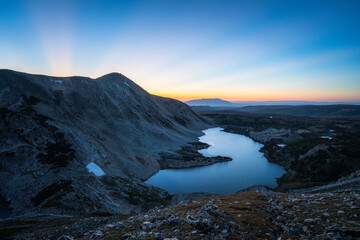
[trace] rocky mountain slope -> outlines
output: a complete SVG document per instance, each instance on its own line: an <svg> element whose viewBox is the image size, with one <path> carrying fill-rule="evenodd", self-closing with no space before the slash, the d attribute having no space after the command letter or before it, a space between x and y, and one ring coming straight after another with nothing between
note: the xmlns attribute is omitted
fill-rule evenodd
<svg viewBox="0 0 360 240"><path fill-rule="evenodd" d="M173 152L188 142L195 141L202 134L201 130L209 126L208 122L191 110L187 105L175 100L151 95L126 77L115 72L95 79L83 77L57 77L34 75L6 70L0 70L0 175L1 193L11 204L13 215L42 213L75 214L90 212L103 212L120 213L129 212L136 206L143 203L150 204L166 199L167 193L160 189L150 187L139 181L147 178L159 170L159 152ZM88 171L86 166L90 163L105 175L98 177Z"/></svg>

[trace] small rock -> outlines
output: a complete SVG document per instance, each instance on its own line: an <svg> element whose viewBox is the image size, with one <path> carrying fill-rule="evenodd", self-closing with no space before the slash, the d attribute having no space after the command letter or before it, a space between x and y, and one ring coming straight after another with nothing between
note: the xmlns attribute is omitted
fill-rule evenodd
<svg viewBox="0 0 360 240"><path fill-rule="evenodd" d="M122 235L121 239L136 239L135 236L129 233L125 233L127 234Z"/></svg>
<svg viewBox="0 0 360 240"><path fill-rule="evenodd" d="M115 224L115 229L118 229L116 230L121 229L125 227L123 223L121 222L119 222Z"/></svg>
<svg viewBox="0 0 360 240"><path fill-rule="evenodd" d="M326 212L322 214L325 216L328 217L330 216L330 214Z"/></svg>
<svg viewBox="0 0 360 240"><path fill-rule="evenodd" d="M315 220L311 218L307 218L309 219L305 219L304 222L308 223L312 223L316 221Z"/></svg>
<svg viewBox="0 0 360 240"><path fill-rule="evenodd" d="M159 235L156 235L155 239L158 240L164 240L164 237L162 235L158 234Z"/></svg>
<svg viewBox="0 0 360 240"><path fill-rule="evenodd" d="M110 224L106 225L106 228L114 228L116 226L113 224Z"/></svg>
<svg viewBox="0 0 360 240"><path fill-rule="evenodd" d="M172 216L168 218L166 222L168 226L177 226L180 222L179 218L174 216Z"/></svg>
<svg viewBox="0 0 360 240"><path fill-rule="evenodd" d="M85 235L89 235L89 239L97 238L98 237L103 237L103 233L99 230L95 231L91 231Z"/></svg>
<svg viewBox="0 0 360 240"><path fill-rule="evenodd" d="M212 223L211 221L207 219L203 219L202 221L198 221L198 220L191 223L191 225L192 225L198 230L202 231L206 231L210 229L211 227L212 229Z"/></svg>
<svg viewBox="0 0 360 240"><path fill-rule="evenodd" d="M145 222L143 222L142 227L143 230L148 230L152 228L153 228L153 224L147 221Z"/></svg>
<svg viewBox="0 0 360 240"><path fill-rule="evenodd" d="M277 220L282 221L280 222L284 222L287 220L285 218L281 216L277 216Z"/></svg>
<svg viewBox="0 0 360 240"><path fill-rule="evenodd" d="M225 228L222 232L221 230L221 234L223 235L227 235L227 230Z"/></svg>
<svg viewBox="0 0 360 240"><path fill-rule="evenodd" d="M345 212L341 210L340 210L336 212L339 214L343 214Z"/></svg>
<svg viewBox="0 0 360 240"><path fill-rule="evenodd" d="M64 235L60 237L56 240L73 240L73 238L69 236Z"/></svg>

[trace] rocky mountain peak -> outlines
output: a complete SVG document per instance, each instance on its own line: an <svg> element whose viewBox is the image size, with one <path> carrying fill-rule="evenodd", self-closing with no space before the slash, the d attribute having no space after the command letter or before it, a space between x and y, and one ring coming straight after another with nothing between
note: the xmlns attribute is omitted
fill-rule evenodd
<svg viewBox="0 0 360 240"><path fill-rule="evenodd" d="M124 179L146 179L159 170L160 166L158 162L160 152L177 150L182 145L195 140L202 134L201 130L209 126L205 120L180 101L151 95L126 77L118 73L111 73L94 80L86 77L56 77L23 73L9 70L0 70L0 163L1 167L0 171L1 193L6 199L11 200L11 207L16 210L15 214L40 211L45 212L72 211L80 213L97 209L107 212L114 212L130 211L131 207L126 201L129 196L121 191L127 190L136 188ZM86 168L91 162L105 173L97 177ZM107 191L119 191L116 196L109 195ZM140 183L136 183L144 188L145 193L149 187ZM87 203L82 203L81 199L88 199ZM104 199L94 200L102 195ZM124 187L119 190L119 185Z"/></svg>

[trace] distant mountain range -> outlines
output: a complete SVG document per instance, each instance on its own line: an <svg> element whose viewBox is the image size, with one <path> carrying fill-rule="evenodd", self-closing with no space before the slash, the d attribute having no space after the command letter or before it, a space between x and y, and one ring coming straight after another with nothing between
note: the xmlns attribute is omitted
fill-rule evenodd
<svg viewBox="0 0 360 240"><path fill-rule="evenodd" d="M234 107L253 106L262 105L260 106L269 105L290 105L294 106L303 105L335 105L339 104L354 105L360 105L360 102L326 102L304 101L227 101L222 99L216 98L207 98L203 99L197 99L184 102L190 106L200 106L219 107L223 108L224 107L228 108L229 107Z"/></svg>
<svg viewBox="0 0 360 240"><path fill-rule="evenodd" d="M236 112L237 111L252 113L267 114L282 115L286 115L300 117L312 117L316 118L329 117L347 117L345 118L354 117L360 117L360 106L356 105L334 104L332 105L306 105L290 106L286 105L268 106L248 106L244 107L236 108Z"/></svg>
<svg viewBox="0 0 360 240"><path fill-rule="evenodd" d="M196 100L192 100L185 103L191 106L194 111L199 112L219 111L220 112L243 112L259 114L284 115L303 117L337 117L356 118L360 117L360 103L354 102L350 103L336 102L322 102L300 101L244 101L232 102L219 99L200 99Z"/></svg>
<svg viewBox="0 0 360 240"><path fill-rule="evenodd" d="M237 104L229 101L224 100L217 98L209 98L205 99L197 99L184 102L190 106L206 106L223 107L237 107Z"/></svg>

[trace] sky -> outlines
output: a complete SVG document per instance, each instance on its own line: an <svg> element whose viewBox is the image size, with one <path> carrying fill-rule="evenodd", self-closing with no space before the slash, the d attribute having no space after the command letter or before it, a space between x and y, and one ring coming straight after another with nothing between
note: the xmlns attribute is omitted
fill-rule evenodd
<svg viewBox="0 0 360 240"><path fill-rule="evenodd" d="M317 101L360 101L360 0L322 1L267 0L231 1L227 0L187 1L158 0L134 1L52 0L0 0L0 67L20 71L58 76L85 76L96 78L111 72L120 72L153 94L185 100L203 98L219 98L236 101L265 101L294 100Z"/></svg>

